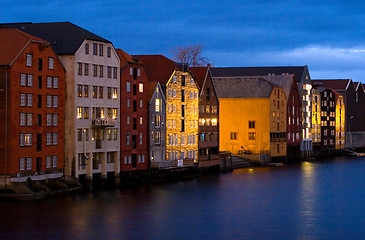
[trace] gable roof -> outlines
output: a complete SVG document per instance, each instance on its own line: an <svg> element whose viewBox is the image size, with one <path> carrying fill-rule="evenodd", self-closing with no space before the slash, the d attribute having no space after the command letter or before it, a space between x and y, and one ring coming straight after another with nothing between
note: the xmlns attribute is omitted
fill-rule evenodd
<svg viewBox="0 0 365 240"><path fill-rule="evenodd" d="M139 58L143 65L149 81L159 82L163 85L167 84L168 81L174 72L177 67L175 62L168 58L162 55L133 55L133 57L135 57Z"/></svg>
<svg viewBox="0 0 365 240"><path fill-rule="evenodd" d="M226 77L218 78L218 77L213 79L214 84L216 88L216 91L218 98L269 98L273 89L276 85L260 77Z"/></svg>
<svg viewBox="0 0 365 240"><path fill-rule="evenodd" d="M120 59L120 65L121 67L125 67L128 63L134 64L138 64L142 65L141 63L136 61L133 57L121 49L116 49L116 51Z"/></svg>
<svg viewBox="0 0 365 240"><path fill-rule="evenodd" d="M26 33L20 31L16 29L0 29L0 65L10 66L14 63L17 58L31 42L35 42L45 44L49 44L48 42L39 38Z"/></svg>
<svg viewBox="0 0 365 240"><path fill-rule="evenodd" d="M37 23L25 22L27 23L16 23L0 24L0 28L4 29L15 28L27 33L31 34L46 40L50 42L55 51L59 55L73 55L79 48L82 43L86 40L92 40L101 42L110 43L111 42L101 37L78 26L69 22L59 22Z"/></svg>
<svg viewBox="0 0 365 240"><path fill-rule="evenodd" d="M338 92L332 89L331 88L332 92L335 94L335 102L337 102L338 98L343 95Z"/></svg>
<svg viewBox="0 0 365 240"><path fill-rule="evenodd" d="M292 85L295 80L294 74L286 74L284 75L278 75L262 76L262 78L278 86L282 87L284 92L287 99L289 99L290 92Z"/></svg>
<svg viewBox="0 0 365 240"><path fill-rule="evenodd" d="M317 80L312 80L312 83L322 83L324 87L333 89L338 91L341 90L346 90L350 83L351 79L315 79Z"/></svg>
<svg viewBox="0 0 365 240"><path fill-rule="evenodd" d="M275 75L290 74L294 74L297 82L301 82L310 83L310 80L306 80L306 74L310 75L309 74L307 66L283 66L279 67L226 67L212 68L211 71L213 77L226 77L249 76L258 76Z"/></svg>
<svg viewBox="0 0 365 240"><path fill-rule="evenodd" d="M189 68L193 75L193 76L197 83L200 89L202 89L206 78L208 73L208 67L191 67Z"/></svg>

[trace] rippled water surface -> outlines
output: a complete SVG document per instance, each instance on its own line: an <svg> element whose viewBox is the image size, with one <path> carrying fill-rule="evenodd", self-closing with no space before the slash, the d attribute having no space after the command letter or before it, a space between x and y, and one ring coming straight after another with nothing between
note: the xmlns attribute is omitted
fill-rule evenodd
<svg viewBox="0 0 365 240"><path fill-rule="evenodd" d="M365 235L365 158L339 158L321 162L305 162L301 164L280 167L243 169L225 174L207 176L180 182L135 187L119 190L98 192L32 202L0 202L0 239L7 239L362 239Z"/></svg>

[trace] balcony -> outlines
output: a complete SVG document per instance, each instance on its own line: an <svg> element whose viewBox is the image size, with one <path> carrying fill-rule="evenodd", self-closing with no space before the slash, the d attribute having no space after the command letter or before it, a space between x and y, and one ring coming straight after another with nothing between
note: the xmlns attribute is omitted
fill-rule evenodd
<svg viewBox="0 0 365 240"><path fill-rule="evenodd" d="M114 127L115 125L115 119L109 118L105 119L92 119L92 126L93 128L102 127Z"/></svg>

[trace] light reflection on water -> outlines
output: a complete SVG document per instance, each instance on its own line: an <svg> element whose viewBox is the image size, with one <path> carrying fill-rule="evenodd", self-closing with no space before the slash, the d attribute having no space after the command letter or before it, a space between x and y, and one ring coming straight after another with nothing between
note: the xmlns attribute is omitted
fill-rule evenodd
<svg viewBox="0 0 365 240"><path fill-rule="evenodd" d="M300 164L278 167L249 168L237 170L231 173L207 176L180 182L141 186L112 191L105 191L25 203L0 202L0 237L11 239L178 239L360 239L364 234L365 212L364 208L365 188L363 169L365 169L365 159L339 158L335 160L319 162L304 162Z"/></svg>

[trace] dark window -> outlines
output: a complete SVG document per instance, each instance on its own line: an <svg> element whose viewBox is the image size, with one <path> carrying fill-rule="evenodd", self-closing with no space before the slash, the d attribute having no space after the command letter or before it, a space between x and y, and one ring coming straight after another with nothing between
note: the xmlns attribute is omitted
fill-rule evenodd
<svg viewBox="0 0 365 240"><path fill-rule="evenodd" d="M210 101L210 88L206 88L206 100L209 101Z"/></svg>
<svg viewBox="0 0 365 240"><path fill-rule="evenodd" d="M132 167L135 168L137 167L137 155L136 154L132 154Z"/></svg>
<svg viewBox="0 0 365 240"><path fill-rule="evenodd" d="M136 95L137 91L137 85L135 84L133 84L133 95Z"/></svg>
<svg viewBox="0 0 365 240"><path fill-rule="evenodd" d="M40 127L42 126L42 116L43 115L39 114L37 116L37 126Z"/></svg>
<svg viewBox="0 0 365 240"><path fill-rule="evenodd" d="M249 128L255 128L255 121L249 121Z"/></svg>
<svg viewBox="0 0 365 240"><path fill-rule="evenodd" d="M37 134L37 141L36 150L38 151L42 151L42 134Z"/></svg>
<svg viewBox="0 0 365 240"><path fill-rule="evenodd" d="M185 105L181 105L181 113L182 115L180 116L185 117Z"/></svg>
<svg viewBox="0 0 365 240"><path fill-rule="evenodd" d="M38 71L42 71L42 68L43 62L42 58L38 58Z"/></svg>
<svg viewBox="0 0 365 240"><path fill-rule="evenodd" d="M133 100L133 111L136 112L137 110L137 101L135 100Z"/></svg>
<svg viewBox="0 0 365 240"><path fill-rule="evenodd" d="M38 88L41 89L42 89L42 76L38 76Z"/></svg>
<svg viewBox="0 0 365 240"><path fill-rule="evenodd" d="M133 129L136 130L137 128L137 118L133 118Z"/></svg>
<svg viewBox="0 0 365 240"><path fill-rule="evenodd" d="M137 68L133 68L133 79L136 80L137 78Z"/></svg>
<svg viewBox="0 0 365 240"><path fill-rule="evenodd" d="M38 108L42 108L42 95L37 95L37 102Z"/></svg>
<svg viewBox="0 0 365 240"><path fill-rule="evenodd" d="M181 121L181 132L185 132L185 121L183 118Z"/></svg>
<svg viewBox="0 0 365 240"><path fill-rule="evenodd" d="M185 86L185 75L181 75L181 86Z"/></svg>
<svg viewBox="0 0 365 240"><path fill-rule="evenodd" d="M181 102L185 102L185 90L181 90Z"/></svg>
<svg viewBox="0 0 365 240"><path fill-rule="evenodd" d="M132 135L132 148L136 148L137 142L136 143L137 139L137 135Z"/></svg>

